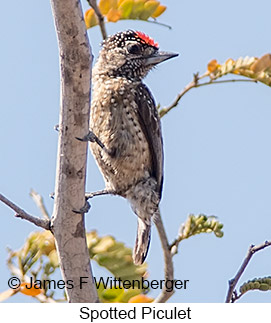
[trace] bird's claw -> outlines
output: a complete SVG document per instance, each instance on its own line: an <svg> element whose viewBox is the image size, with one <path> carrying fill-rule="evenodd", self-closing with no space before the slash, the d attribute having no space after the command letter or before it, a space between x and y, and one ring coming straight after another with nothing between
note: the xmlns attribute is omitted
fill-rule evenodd
<svg viewBox="0 0 271 323"><path fill-rule="evenodd" d="M73 210L74 213L79 214L83 214L87 213L90 209L91 207L90 203L86 200L84 206L78 210Z"/></svg>
<svg viewBox="0 0 271 323"><path fill-rule="evenodd" d="M79 139L77 140L85 142L88 141L93 142L97 142L98 139L96 135L91 131L89 131L89 133L82 138L76 137L76 139Z"/></svg>
<svg viewBox="0 0 271 323"><path fill-rule="evenodd" d="M97 143L101 148L107 151L104 145L96 135L90 130L89 133L82 138L76 137L76 139L80 141L85 142L89 141L93 143Z"/></svg>

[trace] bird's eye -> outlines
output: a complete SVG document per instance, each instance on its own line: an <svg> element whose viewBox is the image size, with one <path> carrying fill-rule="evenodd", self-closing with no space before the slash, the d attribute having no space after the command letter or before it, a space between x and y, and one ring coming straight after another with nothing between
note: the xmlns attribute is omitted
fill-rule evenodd
<svg viewBox="0 0 271 323"><path fill-rule="evenodd" d="M130 54L139 54L140 52L140 46L137 44L130 44L127 49Z"/></svg>

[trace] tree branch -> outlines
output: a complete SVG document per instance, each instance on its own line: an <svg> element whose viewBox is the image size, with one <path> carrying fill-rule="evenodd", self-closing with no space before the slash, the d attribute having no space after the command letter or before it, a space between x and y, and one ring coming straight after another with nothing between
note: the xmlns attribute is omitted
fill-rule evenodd
<svg viewBox="0 0 271 323"><path fill-rule="evenodd" d="M164 264L165 280L173 280L174 278L174 271L172 257L169 247L169 245L165 230L160 213L160 211L155 215L154 220L160 239L163 251L164 257ZM154 301L156 303L163 303L167 301L173 294L174 290L170 291L167 291L165 286L163 286L163 288L161 292L158 296Z"/></svg>
<svg viewBox="0 0 271 323"><path fill-rule="evenodd" d="M104 17L101 12L97 4L96 0L86 0L93 9L98 19L98 21L100 28L102 36L104 40L107 38L107 35L104 21Z"/></svg>
<svg viewBox="0 0 271 323"><path fill-rule="evenodd" d="M108 190L104 189L104 190L93 192L89 192L85 193L85 197L87 200L97 196L108 195L117 195L116 191L110 190Z"/></svg>
<svg viewBox="0 0 271 323"><path fill-rule="evenodd" d="M271 241L267 241L257 246L251 245L248 250L248 252L240 268L237 273L233 279L229 280L229 287L225 302L228 303L232 302L232 303L240 297L237 297L233 298L234 293L236 293L235 290L235 288L239 280L246 268L250 260L255 253L269 246L271 246Z"/></svg>
<svg viewBox="0 0 271 323"><path fill-rule="evenodd" d="M22 219L26 220L36 225L37 226L47 230L50 230L50 221L46 219L41 219L37 217L35 217L27 213L22 209L1 194L0 195L0 201L1 201L8 206L13 210L16 212L15 216Z"/></svg>
<svg viewBox="0 0 271 323"><path fill-rule="evenodd" d="M61 88L59 134L54 203L54 208L52 218L52 231L54 235L62 273L64 281L72 280L74 288L66 290L68 302L98 302L97 290L94 283L86 240L84 214L75 214L72 210L80 210L85 203L85 192L87 149L87 142L79 143L76 137L84 137L89 131L91 76L92 57L82 11L80 0L51 0L51 4L57 33L60 56ZM85 283L80 284L82 278Z"/></svg>
<svg viewBox="0 0 271 323"><path fill-rule="evenodd" d="M203 86L215 84L229 83L236 82L248 82L257 83L257 80L245 79L235 79L225 80L215 81L211 80L207 82L201 83L197 82L202 78L206 77L207 74L203 74L203 75L199 77L197 73L194 76L194 80L187 85L177 96L173 103L169 106L165 108L160 109L159 113L160 117L160 118L167 114L168 112L177 106L179 102L185 94L191 90L191 89Z"/></svg>
<svg viewBox="0 0 271 323"><path fill-rule="evenodd" d="M42 214L45 219L50 220L49 214L44 204L44 202L42 196L32 189L31 188L30 195L31 197L37 206L40 210Z"/></svg>
<svg viewBox="0 0 271 323"><path fill-rule="evenodd" d="M171 30L172 28L170 25L156 21L157 20L145 20L145 22L154 24L159 25L163 27L165 27ZM143 20L137 19L141 21Z"/></svg>

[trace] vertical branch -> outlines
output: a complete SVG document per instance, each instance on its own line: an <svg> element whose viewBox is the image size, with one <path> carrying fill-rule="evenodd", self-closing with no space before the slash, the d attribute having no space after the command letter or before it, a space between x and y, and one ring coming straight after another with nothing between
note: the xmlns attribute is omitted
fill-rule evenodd
<svg viewBox="0 0 271 323"><path fill-rule="evenodd" d="M154 220L154 222L156 226L162 246L164 258L164 266L165 280L174 280L174 271L172 257L167 237L161 216L160 211L155 215ZM174 291L168 291L165 285L164 284L162 291L154 301L156 303L163 303L165 302L173 295Z"/></svg>
<svg viewBox="0 0 271 323"><path fill-rule="evenodd" d="M85 202L85 183L86 175L87 143L81 143L74 137L82 137L88 132L90 108L91 69L92 61L92 56L83 18L80 0L51 0L51 4L57 33L60 56L61 92L58 150L55 189L55 202L51 226L56 242L62 274L65 281L70 280L73 285L73 289L66 289L69 302L98 302L96 287L93 280L85 233L84 214L75 214L72 210L80 210Z"/></svg>

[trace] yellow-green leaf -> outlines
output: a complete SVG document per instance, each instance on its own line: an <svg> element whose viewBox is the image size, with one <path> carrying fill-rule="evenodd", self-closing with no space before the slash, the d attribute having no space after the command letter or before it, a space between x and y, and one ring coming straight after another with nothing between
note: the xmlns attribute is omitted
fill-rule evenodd
<svg viewBox="0 0 271 323"><path fill-rule="evenodd" d="M95 260L100 265L104 267L112 273L115 277L119 277L123 280L133 280L140 279L146 275L147 267L146 262L142 265L138 266L134 265L132 258L132 250L128 248L122 243L117 241L111 236L98 237L97 232L93 231L88 233L87 234L87 242L91 258Z"/></svg>
<svg viewBox="0 0 271 323"><path fill-rule="evenodd" d="M184 224L182 226L181 230L179 234L179 239L180 241L201 233L209 233L213 232L219 238L223 236L223 230L222 232L223 225L213 216L207 216L203 214L196 216L192 214L191 213L188 217L188 218Z"/></svg>
<svg viewBox="0 0 271 323"><path fill-rule="evenodd" d="M124 292L124 289L122 288L114 288L110 289L106 289L102 292L101 296L107 301L113 302L111 301L116 301L116 299L122 296Z"/></svg>
<svg viewBox="0 0 271 323"><path fill-rule="evenodd" d="M107 15L107 14L111 8L117 9L115 8L117 8L117 4L116 0L100 0L99 5L98 5L100 10L103 15Z"/></svg>
<svg viewBox="0 0 271 323"><path fill-rule="evenodd" d="M160 17L159 16L163 13L164 13L167 8L167 7L163 5L159 5L152 15L150 16L154 18Z"/></svg>
<svg viewBox="0 0 271 323"><path fill-rule="evenodd" d="M130 13L130 18L133 19L137 19L139 18L141 14L144 9L144 5L146 1L147 0L134 0L134 2L131 14Z"/></svg>
<svg viewBox="0 0 271 323"><path fill-rule="evenodd" d="M231 59L229 59L224 63L222 65L218 65L216 69L209 75L213 81L229 73L240 75L255 80L259 81L271 87L271 54L265 54L259 59L255 57L248 57L248 56L239 58L235 61Z"/></svg>
<svg viewBox="0 0 271 323"><path fill-rule="evenodd" d="M119 9L121 13L121 18L125 19L129 18L130 15L132 11L134 2L133 0L123 0L119 6L118 10Z"/></svg>
<svg viewBox="0 0 271 323"><path fill-rule="evenodd" d="M251 290L267 291L271 290L271 277L269 276L270 277L257 278L248 281L243 284L240 288L240 293L243 294Z"/></svg>
<svg viewBox="0 0 271 323"><path fill-rule="evenodd" d="M115 9L111 8L107 14L107 18L108 22L116 22L120 19L121 15L121 12L117 9Z"/></svg>
<svg viewBox="0 0 271 323"><path fill-rule="evenodd" d="M98 23L96 15L93 9L91 8L85 12L84 20L85 20L86 27L89 28L96 26Z"/></svg>
<svg viewBox="0 0 271 323"><path fill-rule="evenodd" d="M146 20L155 12L158 7L160 3L159 1L153 0L148 0L150 1L145 2L143 11L141 13L139 17L142 20Z"/></svg>

